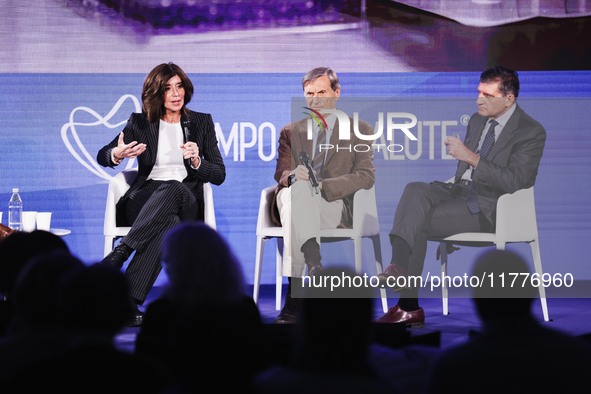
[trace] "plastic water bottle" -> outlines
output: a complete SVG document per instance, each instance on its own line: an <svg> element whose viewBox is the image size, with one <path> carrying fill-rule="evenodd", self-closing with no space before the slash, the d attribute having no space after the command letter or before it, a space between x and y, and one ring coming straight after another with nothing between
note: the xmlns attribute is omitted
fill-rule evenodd
<svg viewBox="0 0 591 394"><path fill-rule="evenodd" d="M19 188L13 188L11 198L9 202L8 217L8 226L14 230L22 231L22 215L23 203L21 198L19 194Z"/></svg>

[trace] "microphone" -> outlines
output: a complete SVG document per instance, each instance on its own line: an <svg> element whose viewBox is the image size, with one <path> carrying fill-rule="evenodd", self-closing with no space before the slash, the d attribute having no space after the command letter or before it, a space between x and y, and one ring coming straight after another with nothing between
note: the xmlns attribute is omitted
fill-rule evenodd
<svg viewBox="0 0 591 394"><path fill-rule="evenodd" d="M182 121L182 124L184 136L184 141L186 144L189 140L189 129L188 127L190 123L189 121L185 119L185 120Z"/></svg>
<svg viewBox="0 0 591 394"><path fill-rule="evenodd" d="M305 151L301 151L299 157L301 164L302 164L308 169L309 173L309 179L311 184L314 188L317 188L319 184L315 175L309 158L306 152ZM316 193L318 193L318 190L316 189Z"/></svg>
<svg viewBox="0 0 591 394"><path fill-rule="evenodd" d="M185 119L181 121L184 135L184 143L186 144L189 140L189 127L188 129L190 122L186 119ZM185 160L190 167L191 165L191 159L189 158L187 159L185 159Z"/></svg>

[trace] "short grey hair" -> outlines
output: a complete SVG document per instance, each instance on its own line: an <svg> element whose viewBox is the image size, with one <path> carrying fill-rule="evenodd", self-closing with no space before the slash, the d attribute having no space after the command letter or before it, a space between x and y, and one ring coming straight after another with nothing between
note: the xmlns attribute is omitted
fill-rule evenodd
<svg viewBox="0 0 591 394"><path fill-rule="evenodd" d="M304 76L302 80L302 88L305 89L305 85L312 81L313 81L322 76L326 75L331 83L331 88L335 91L340 88L339 80L337 75L331 68L325 67L317 67L307 72Z"/></svg>

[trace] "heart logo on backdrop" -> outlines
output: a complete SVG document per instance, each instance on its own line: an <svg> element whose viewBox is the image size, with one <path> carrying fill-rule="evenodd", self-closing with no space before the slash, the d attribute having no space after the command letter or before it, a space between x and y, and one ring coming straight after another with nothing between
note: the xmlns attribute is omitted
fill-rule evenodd
<svg viewBox="0 0 591 394"><path fill-rule="evenodd" d="M112 129L118 128L126 124L127 120L116 123L111 123L111 120L117 113L127 100L131 100L135 112L141 112L141 105L139 100L133 95L128 94L120 97L107 115L102 116L91 108L82 106L77 107L72 110L69 117L69 121L62 126L61 131L61 137L66 147L78 162L94 174L108 181L113 177L102 168L96 161L95 154L91 155L84 146L78 134L77 127L86 127L103 126ZM76 115L80 112L89 115L96 120L85 122L75 121ZM135 163L135 158L127 161L125 169L133 167Z"/></svg>

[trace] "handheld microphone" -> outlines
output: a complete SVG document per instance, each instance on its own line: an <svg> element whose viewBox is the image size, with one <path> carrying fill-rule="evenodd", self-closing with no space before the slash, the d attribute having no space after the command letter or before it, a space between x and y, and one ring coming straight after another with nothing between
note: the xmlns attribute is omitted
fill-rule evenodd
<svg viewBox="0 0 591 394"><path fill-rule="evenodd" d="M190 122L186 119L182 121L182 125L184 136L184 143L186 144L189 140L189 127L188 129ZM184 160L189 164L189 167L191 164L191 159L189 158Z"/></svg>
<svg viewBox="0 0 591 394"><path fill-rule="evenodd" d="M189 129L188 127L190 123L188 120L183 120L182 123L183 130L184 136L184 141L186 144L189 140Z"/></svg>
<svg viewBox="0 0 591 394"><path fill-rule="evenodd" d="M301 164L302 164L308 169L309 173L309 179L311 183L311 185L315 188L317 188L319 184L315 175L309 158L306 152L305 151L301 151L299 157ZM318 193L318 190L315 191Z"/></svg>

